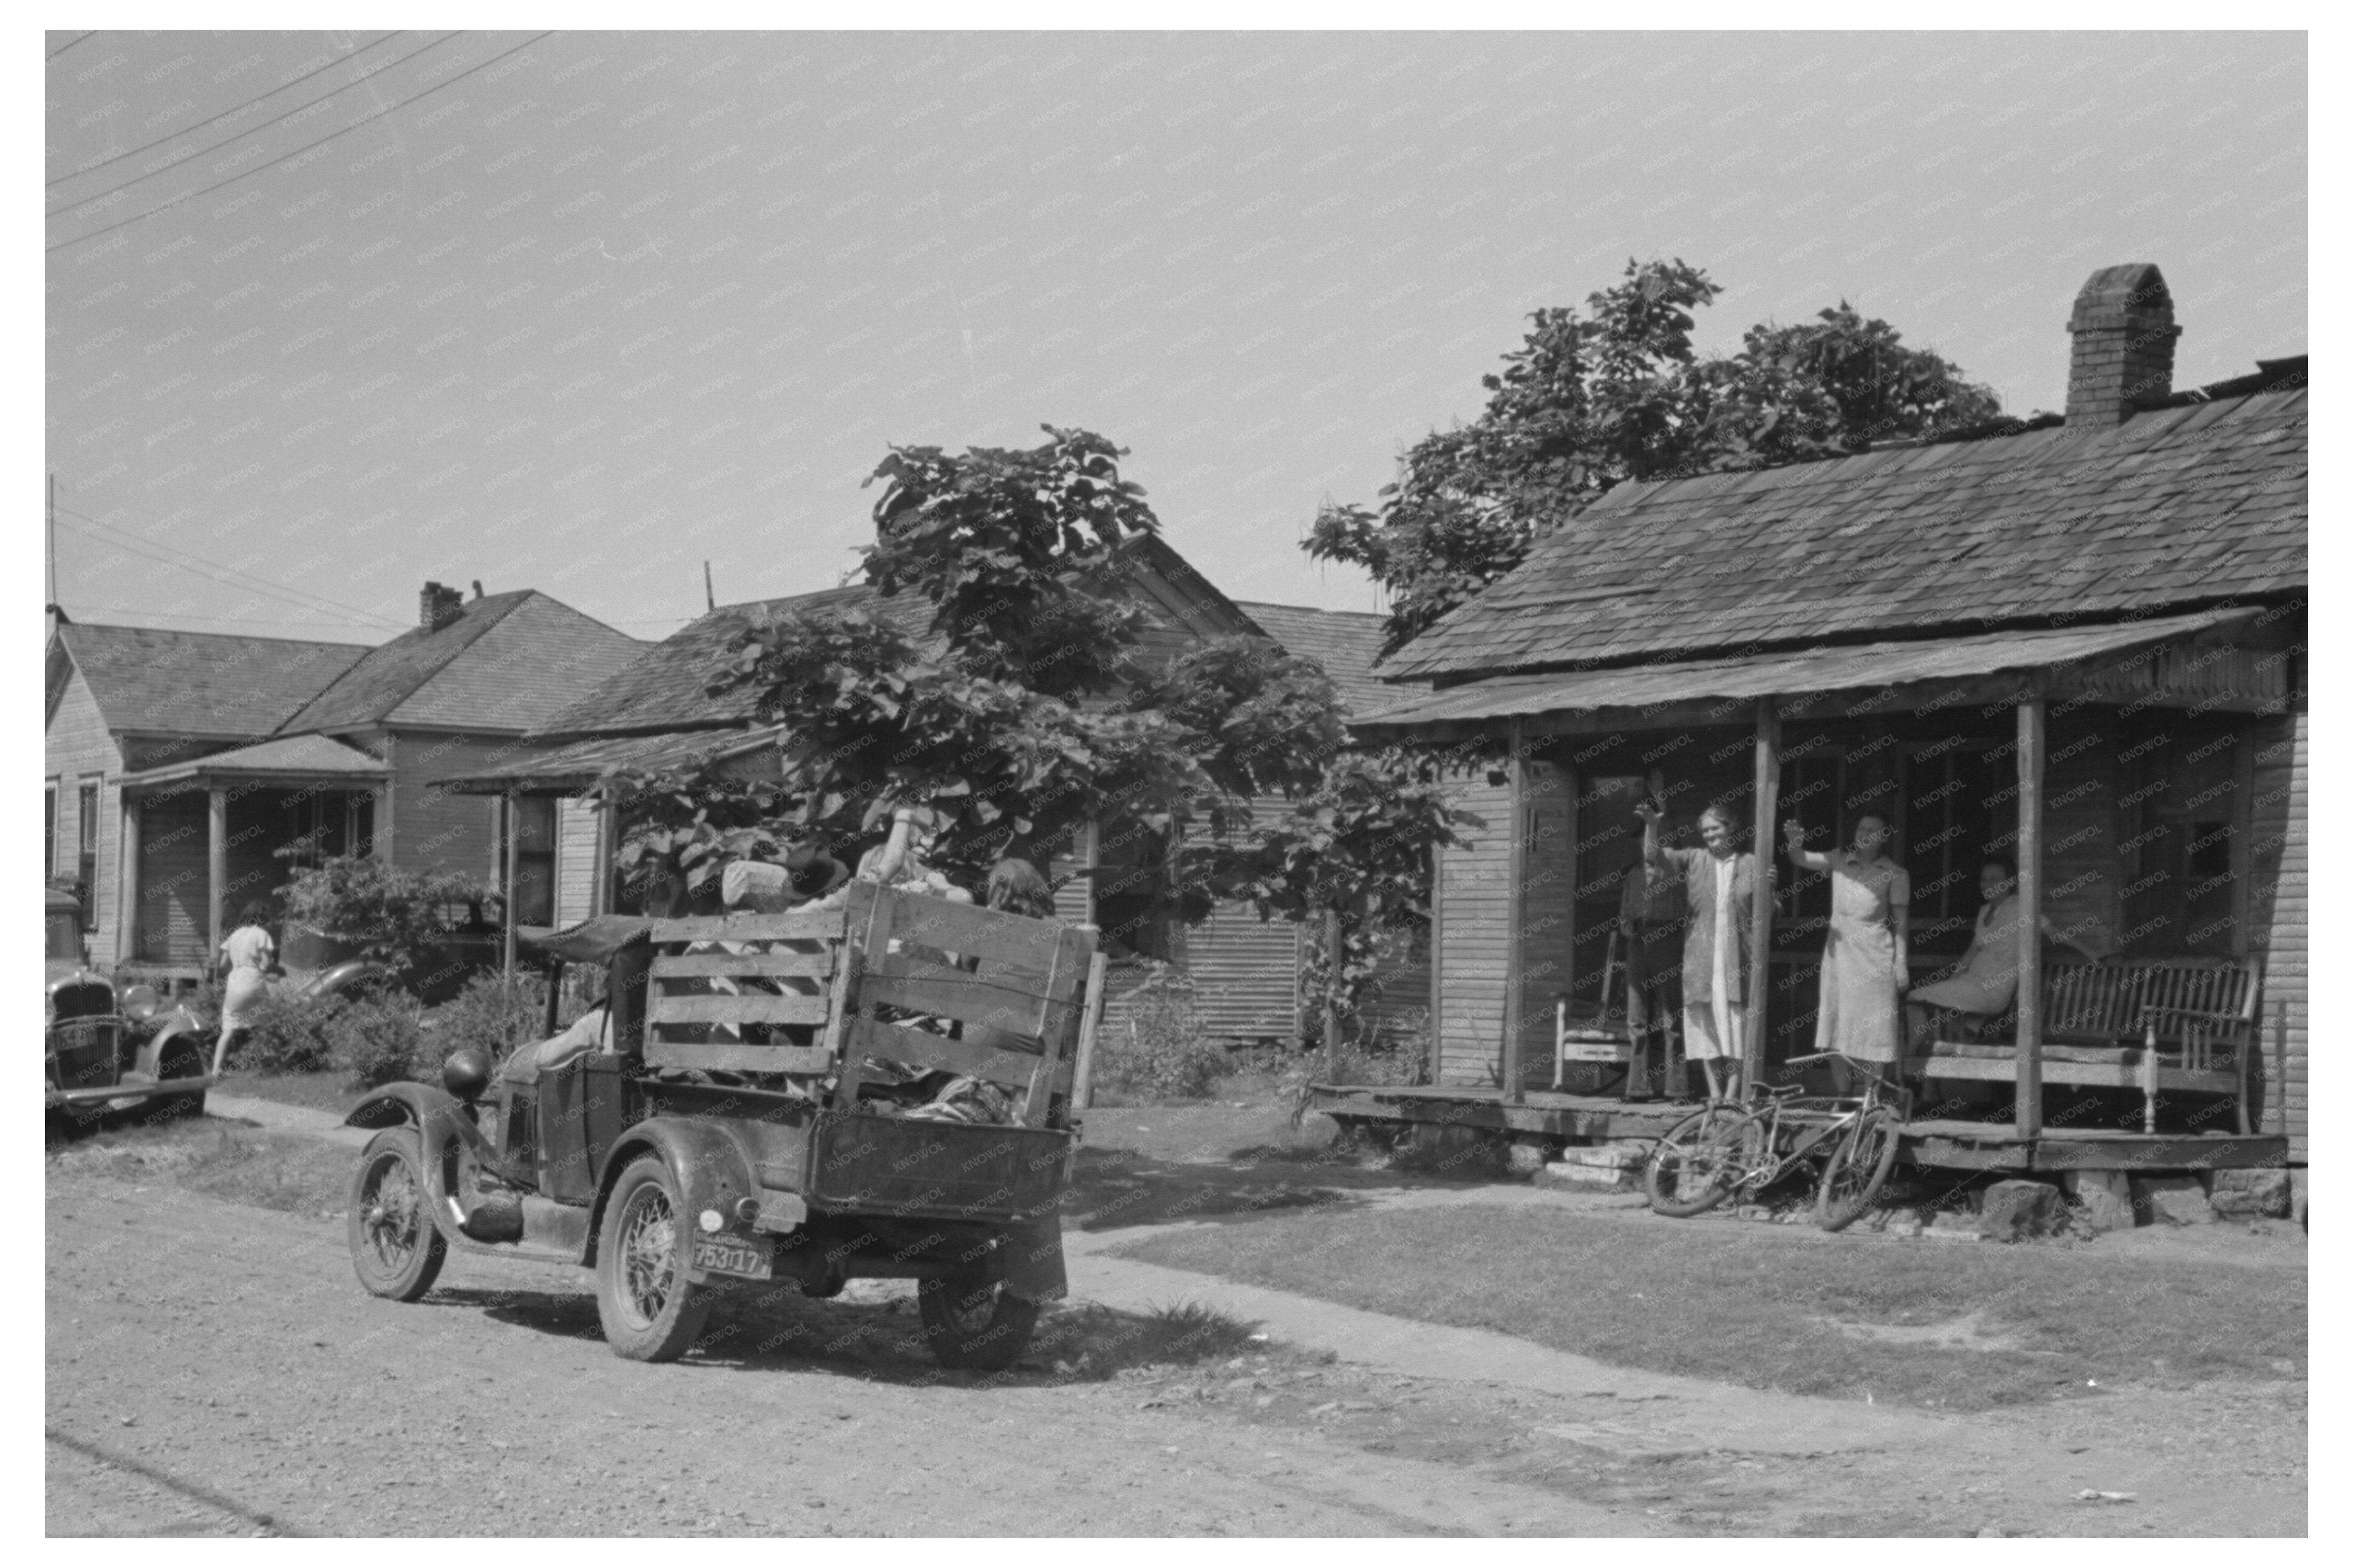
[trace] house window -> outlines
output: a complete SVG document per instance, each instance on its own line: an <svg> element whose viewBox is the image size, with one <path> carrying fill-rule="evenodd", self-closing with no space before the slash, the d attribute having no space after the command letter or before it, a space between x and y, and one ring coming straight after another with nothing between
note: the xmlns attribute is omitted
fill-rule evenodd
<svg viewBox="0 0 2353 1568"><path fill-rule="evenodd" d="M1905 758L1896 853L1911 877L1911 946L1921 952L1958 952L1968 945L1980 903L1979 870L1988 855L2011 856L2015 849L2014 813L2002 814L1999 803L2015 803L2014 768L2005 779L1990 743L1980 737L1949 736L1918 747Z"/></svg>
<svg viewBox="0 0 2353 1568"><path fill-rule="evenodd" d="M85 932L96 929L96 873L97 869L100 785L98 781L83 781L78 791L78 836L79 840L78 877L82 906L82 925Z"/></svg>
<svg viewBox="0 0 2353 1568"><path fill-rule="evenodd" d="M57 865L58 782L52 779L45 786L45 833L43 863L45 878L55 876Z"/></svg>
<svg viewBox="0 0 2353 1568"><path fill-rule="evenodd" d="M516 835L513 898L514 918L517 924L548 926L554 923L556 856L555 802L553 799L516 797L510 800L510 821ZM505 844L501 842L502 873Z"/></svg>
<svg viewBox="0 0 2353 1568"><path fill-rule="evenodd" d="M2136 753L2118 805L2126 950L2136 955L2226 955L2238 951L2234 843L2240 810L2235 779L2236 736L2161 732L2125 750Z"/></svg>

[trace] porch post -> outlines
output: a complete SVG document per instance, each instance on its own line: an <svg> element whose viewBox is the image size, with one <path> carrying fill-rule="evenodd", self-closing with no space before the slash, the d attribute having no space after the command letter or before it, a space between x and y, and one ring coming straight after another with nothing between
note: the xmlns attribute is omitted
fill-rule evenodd
<svg viewBox="0 0 2353 1568"><path fill-rule="evenodd" d="M1509 722L1507 878L1507 922L1504 1009L1504 1035L1500 1073L1504 1104L1525 1104L1522 1029L1523 1020L1524 935L1528 827L1525 815L1527 795L1522 721L1515 717Z"/></svg>
<svg viewBox="0 0 2353 1568"><path fill-rule="evenodd" d="M137 928L140 902L142 837L143 808L141 800L124 789L120 795L119 871L117 882L117 966L137 960Z"/></svg>
<svg viewBox="0 0 2353 1568"><path fill-rule="evenodd" d="M608 802L596 805L595 842L596 874L592 889L590 916L602 916L611 913L611 890L615 848L614 824L616 810Z"/></svg>
<svg viewBox="0 0 2353 1568"><path fill-rule="evenodd" d="M512 789L502 798L501 818L504 833L503 948L502 953L503 973L511 979L514 973L517 951L516 934L516 890L519 870L519 844L517 795Z"/></svg>
<svg viewBox="0 0 2353 1568"><path fill-rule="evenodd" d="M2044 759L2045 701L2038 683L2021 694L2017 706L2019 936L2015 1057L2016 1070L2015 1128L2020 1138L2038 1138L2042 1125L2042 1043L2041 929L2042 912L2042 795Z"/></svg>
<svg viewBox="0 0 2353 1568"><path fill-rule="evenodd" d="M1442 844L1432 843L1430 913L1428 941L1429 965L1429 1001L1428 1082L1434 1086L1442 1082L1443 1054L1444 913L1443 903L1443 874L1444 853Z"/></svg>
<svg viewBox="0 0 2353 1568"><path fill-rule="evenodd" d="M1756 863L1756 882L1749 932L1751 959L1745 1021L1744 1084L1760 1082L1765 1065L1767 1015L1767 1001L1775 904L1771 895L1780 747L1780 720L1776 702L1770 696L1759 699L1756 709L1752 842Z"/></svg>
<svg viewBox="0 0 2353 1568"><path fill-rule="evenodd" d="M1323 925L1325 978L1322 1004L1323 1059L1324 1082L1337 1083L1340 1054L1339 1024L1336 1002L1342 979L1342 966L1345 953L1340 914L1335 906L1326 906Z"/></svg>
<svg viewBox="0 0 2353 1568"><path fill-rule="evenodd" d="M222 902L227 888L227 794L225 787L216 783L207 789L208 811L207 882L208 943L205 961L208 965L216 960L224 937Z"/></svg>

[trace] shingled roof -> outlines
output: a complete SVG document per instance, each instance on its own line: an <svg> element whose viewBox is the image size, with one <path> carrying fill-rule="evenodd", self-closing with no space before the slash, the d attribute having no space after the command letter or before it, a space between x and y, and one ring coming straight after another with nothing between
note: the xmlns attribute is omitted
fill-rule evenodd
<svg viewBox="0 0 2353 1568"><path fill-rule="evenodd" d="M2105 429L2048 429L1979 441L1925 445L1772 470L1623 485L1542 537L1524 564L1390 658L1383 680L1440 681L1721 650L2023 626L2293 595L2307 584L2307 392L2298 389L2168 408Z"/></svg>
<svg viewBox="0 0 2353 1568"><path fill-rule="evenodd" d="M243 738L267 736L369 652L364 645L170 630L63 621L58 627L58 641L85 681L111 732Z"/></svg>
<svg viewBox="0 0 2353 1568"><path fill-rule="evenodd" d="M1360 719L1394 704L1401 694L1384 684L1374 670L1385 630L1386 618L1375 613L1338 611L1254 601L1238 601L1239 607L1290 653L1314 659L1329 674L1351 715Z"/></svg>
<svg viewBox="0 0 2353 1568"><path fill-rule="evenodd" d="M353 730L385 723L418 726L522 731L542 724L557 710L578 700L637 657L645 645L536 590L527 589L480 597L462 605L462 613L438 630L414 629L370 651L285 723L285 732Z"/></svg>

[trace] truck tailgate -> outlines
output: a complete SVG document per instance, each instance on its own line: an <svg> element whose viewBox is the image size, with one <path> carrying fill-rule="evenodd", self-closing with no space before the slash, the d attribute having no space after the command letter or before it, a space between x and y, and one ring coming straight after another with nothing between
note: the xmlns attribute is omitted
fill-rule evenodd
<svg viewBox="0 0 2353 1568"><path fill-rule="evenodd" d="M1067 1183L1077 1135L1054 1129L920 1120L876 1115L828 1114L820 1116L811 1144L807 1198L812 1208L896 1217L1009 1222L1053 1206Z"/></svg>

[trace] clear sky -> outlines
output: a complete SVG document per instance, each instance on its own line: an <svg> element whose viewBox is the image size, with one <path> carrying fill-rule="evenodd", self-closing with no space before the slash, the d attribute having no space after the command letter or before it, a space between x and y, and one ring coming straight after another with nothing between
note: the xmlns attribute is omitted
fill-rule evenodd
<svg viewBox="0 0 2353 1568"><path fill-rule="evenodd" d="M2094 268L2135 260L2163 267L2182 323L2176 385L2216 379L2306 347L2306 55L2302 35L1367 34L960 35L384 33L47 35L47 453L58 482L58 597L79 619L375 641L413 622L421 580L539 588L643 638L701 612L708 556L721 603L832 585L871 530L862 480L890 444L1029 444L1041 422L1091 427L1124 445L1173 544L1233 597L1375 609L1362 576L1308 563L1296 545L1322 499L1372 502L1405 444L1480 408L1479 383L1539 305L1576 303L1637 257L1683 256L1727 289L1700 324L1703 348L1726 350L1756 321L1799 319L1843 298L1949 355L2020 412L2063 404L2068 302Z"/></svg>

